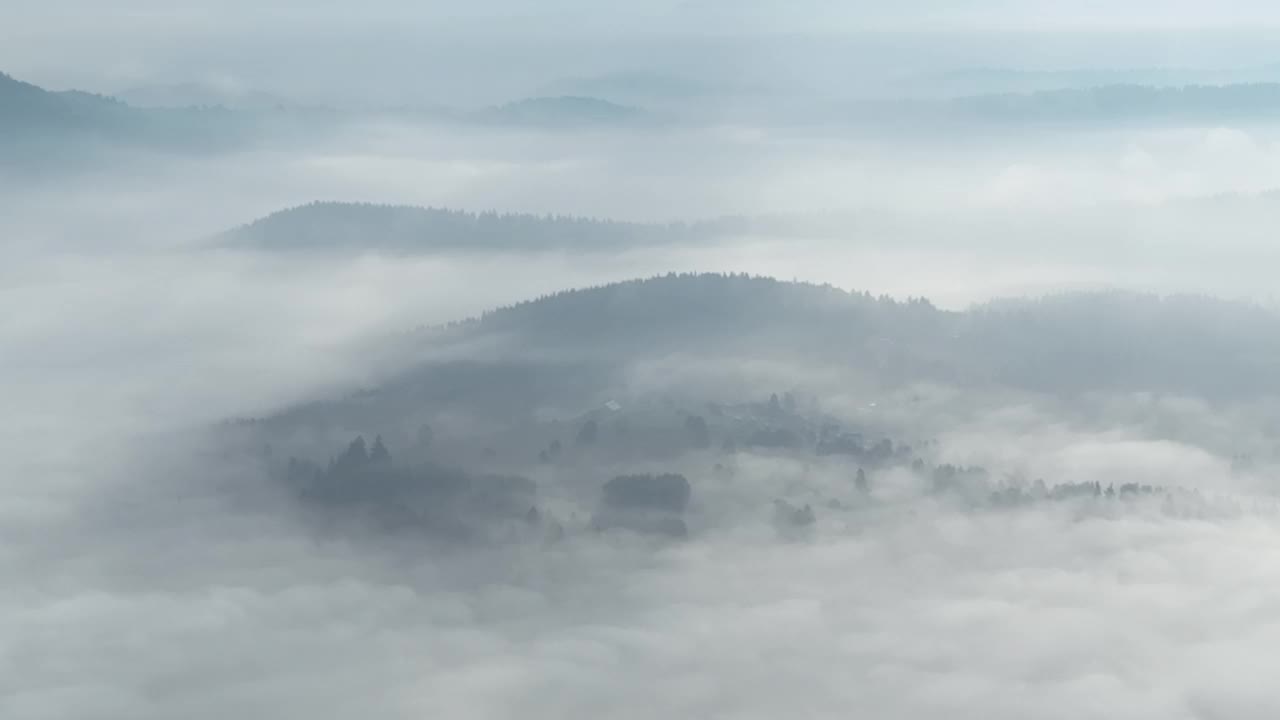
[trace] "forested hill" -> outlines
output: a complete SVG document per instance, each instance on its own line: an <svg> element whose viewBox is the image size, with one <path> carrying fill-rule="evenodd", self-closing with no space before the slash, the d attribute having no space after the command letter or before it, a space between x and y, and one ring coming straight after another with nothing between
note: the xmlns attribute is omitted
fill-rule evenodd
<svg viewBox="0 0 1280 720"><path fill-rule="evenodd" d="M112 98L75 91L52 92L0 72L0 129L9 135L63 130L119 127L128 120L132 109Z"/></svg>
<svg viewBox="0 0 1280 720"><path fill-rule="evenodd" d="M516 339L521 346L560 350L585 357L616 350L622 359L677 351L750 352L753 357L788 356L868 368L891 379L923 379L988 382L1050 392L1100 390L1153 391L1220 397L1280 393L1280 315L1262 307L1195 296L1158 296L1124 292L1073 293L987 304L964 312L942 311L923 299L898 300L830 287L740 275L671 275L560 293L492 312L456 329L471 338L493 334Z"/></svg>
<svg viewBox="0 0 1280 720"><path fill-rule="evenodd" d="M860 292L850 292L832 286L782 281L767 277L712 273L704 274L675 274L556 293L484 314L476 325L480 331L522 335L530 342L550 341L568 346L583 341L649 346L658 349L683 344L697 346L705 342L721 347L735 346L739 341L756 343L767 337L759 351L767 356L771 349L828 347L837 352L864 344L874 338L895 336L901 333L938 335L942 324L954 322L957 315L939 310L922 298L901 301Z"/></svg>
<svg viewBox="0 0 1280 720"><path fill-rule="evenodd" d="M424 412L498 422L534 415L543 407L590 407L636 392L636 377L697 369L680 387L681 401L693 408L718 397L713 384L764 368L775 383L840 393L850 382L892 390L924 382L980 392L1011 390L1075 397L1092 392L1111 394L1151 393L1221 402L1251 402L1280 392L1280 315L1256 306L1186 296L1164 297L1118 292L1077 293L995 303L963 312L940 310L924 299L899 300L823 286L741 275L675 274L559 293L484 314L477 318L403 337L401 369L355 395L297 406L268 421L285 435L300 424L389 430L414 424Z"/></svg>
<svg viewBox="0 0 1280 720"><path fill-rule="evenodd" d="M97 151L109 148L125 150L145 149L179 153L200 153L239 147L266 129L265 117L214 107L164 108L137 108L110 97L79 91L52 91L0 74L0 159L8 160L9 167L0 166L0 170L19 168L25 172L48 172L91 162ZM302 125L291 121L289 125L295 137Z"/></svg>
<svg viewBox="0 0 1280 720"><path fill-rule="evenodd" d="M358 203L318 202L280 211L215 237L215 245L269 251L373 251L409 254L439 251L476 251L607 250L652 245L694 243L743 228L747 221L732 218L698 223L647 224L577 217L489 212L474 212L436 208Z"/></svg>

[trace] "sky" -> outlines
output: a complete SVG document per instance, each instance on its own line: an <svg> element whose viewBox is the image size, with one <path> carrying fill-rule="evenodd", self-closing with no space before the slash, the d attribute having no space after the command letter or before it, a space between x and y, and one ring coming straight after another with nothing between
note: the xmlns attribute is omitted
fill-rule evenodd
<svg viewBox="0 0 1280 720"><path fill-rule="evenodd" d="M56 88L75 87L110 93L140 85L192 81L229 83L331 103L459 102L473 104L530 94L547 82L577 74L584 63L614 72L654 63L685 71L704 66L714 74L770 74L757 67L762 40L785 78L795 81L794 64L815 73L822 65L841 67L824 85L861 77L869 63L915 73L949 67L1011 66L1035 69L1072 69L1082 67L1249 67L1273 63L1275 32L1280 16L1270 3L1238 1L1208 4L1197 2L941 2L926 0L893 3L808 0L799 3L690 1L649 3L393 2L156 2L140 0L109 4L71 0L37 2L8 2L0 35L0 68ZM453 70L460 64L469 71L460 79ZM649 48L664 47L658 58Z"/></svg>
<svg viewBox="0 0 1280 720"><path fill-rule="evenodd" d="M570 13L596 19L612 17L620 23L635 17L674 24L721 21L733 28L765 19L781 30L822 27L847 31L859 27L854 23L883 23L914 28L936 22L968 29L1005 23L1015 26L1068 30L1084 27L1110 28L1209 27L1275 24L1280 17L1272 4L1257 0L1230 0L1210 6L1191 0L1103 2L1088 0L1067 5L1041 0L977 0L960 5L940 0L906 0L902 2L811 0L783 4L762 0L732 3L725 0L663 0L647 3L610 2L604 5L577 0L554 0L537 3L507 0L482 0L464 5L438 1L418 3L393 0L354 3L343 0L248 2L244 0L228 0L214 4L191 0L125 0L110 13L88 0L55 0L43 3L15 0L11 11L27 17L62 16L66 25L73 25L93 15L138 18L211 19L237 23L254 16L312 20L410 18L439 22L455 20L506 21L516 17L555 18Z"/></svg>

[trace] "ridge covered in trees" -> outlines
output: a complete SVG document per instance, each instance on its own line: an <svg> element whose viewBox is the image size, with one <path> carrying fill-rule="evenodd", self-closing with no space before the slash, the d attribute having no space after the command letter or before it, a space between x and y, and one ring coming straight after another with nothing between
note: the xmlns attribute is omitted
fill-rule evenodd
<svg viewBox="0 0 1280 720"><path fill-rule="evenodd" d="M561 292L487 312L473 319L401 336L394 352L404 352L407 365L354 396L299 405L269 420L276 424L382 416L411 418L420 406L465 406L466 412L494 418L521 416L547 404L603 403L635 365L678 355L709 368L745 357L792 366L798 380L828 367L862 375L887 388L929 382L984 388L1072 394L1092 391L1166 393L1217 401L1280 393L1280 315L1259 306L1188 296L1159 296L1120 292L1085 292L992 303L961 311L942 310L923 299L902 300L825 286L734 274L673 274ZM790 444L792 439L767 427L755 439L761 444ZM841 453L843 439L829 438L823 452ZM706 441L699 428L689 425L681 434ZM415 360L426 347L434 361Z"/></svg>
<svg viewBox="0 0 1280 720"><path fill-rule="evenodd" d="M942 310L921 299L900 300L832 287L741 274L674 274L555 293L500 309L412 340L486 350L413 365L385 382L344 398L314 403L228 429L253 444L275 446L289 462L270 461L300 503L328 522L371 521L381 528L406 529L454 540L552 539L568 532L630 531L653 537L683 538L707 528L752 458L804 467L782 485L783 495L755 497L782 534L799 539L827 518L879 507L892 495L882 484L907 478L927 496L972 507L996 509L1046 502L1081 503L1098 511L1151 497L1174 513L1185 494L1123 476L1056 482L950 464L929 435L915 434L933 408L919 403L920 387L981 394L1015 391L1020 398L1132 397L1144 393L1233 403L1280 391L1273 369L1280 360L1280 316L1262 307L1189 296L1160 296L1121 292L1071 293L988 303L963 311ZM796 391L713 381L720 368L739 368L743 357L784 368ZM692 378L636 385L634 369L671 360L701 368ZM832 388L830 377L838 377L836 392L862 396L857 407L826 408L820 393ZM810 465L816 478L841 477L835 484L805 485Z"/></svg>
<svg viewBox="0 0 1280 720"><path fill-rule="evenodd" d="M697 243L747 227L746 219L730 218L692 223L639 223L560 215L538 215L523 213L478 212L431 207L339 202L315 202L282 210L222 234L216 240L218 245L266 250L374 250L409 254L432 251L540 250L614 250L627 247Z"/></svg>

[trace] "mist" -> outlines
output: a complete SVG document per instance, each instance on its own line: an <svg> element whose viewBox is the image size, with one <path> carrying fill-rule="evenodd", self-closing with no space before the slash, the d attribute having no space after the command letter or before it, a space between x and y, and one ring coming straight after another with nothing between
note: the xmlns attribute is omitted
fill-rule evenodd
<svg viewBox="0 0 1280 720"><path fill-rule="evenodd" d="M1280 206L1280 15L1264 3L900 3L519 3L63 2L0 9L0 306L0 709L4 718L829 717L1264 718L1280 708L1271 684L1280 456L1280 320L1271 279Z"/></svg>

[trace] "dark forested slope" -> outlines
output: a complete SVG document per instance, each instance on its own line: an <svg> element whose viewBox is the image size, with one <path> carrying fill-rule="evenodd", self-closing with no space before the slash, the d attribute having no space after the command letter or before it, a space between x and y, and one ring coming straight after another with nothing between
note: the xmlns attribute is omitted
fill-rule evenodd
<svg viewBox="0 0 1280 720"><path fill-rule="evenodd" d="M354 397L292 409L272 423L317 422L384 428L421 414L423 407L502 419L531 416L544 406L589 407L625 390L633 367L649 363L724 369L724 375L765 362L786 369L796 385L839 372L889 388L916 382L935 382L970 388L1003 388L1051 394L1090 392L1154 392L1230 401L1280 393L1280 316L1259 307L1196 297L1159 297L1125 293L1081 293L995 303L963 312L944 311L921 299L902 301L823 286L740 275L670 275L555 294L491 312L469 321L421 331L400 340L406 369Z"/></svg>
<svg viewBox="0 0 1280 720"><path fill-rule="evenodd" d="M577 217L470 211L410 206L336 202L317 202L277 212L216 237L216 245L268 251L371 251L407 254L448 251L573 250L577 251L610 250L633 247L703 241L742 227L744 221L728 219L698 223L647 224Z"/></svg>
<svg viewBox="0 0 1280 720"><path fill-rule="evenodd" d="M840 465L850 478L845 495L864 494L878 471L901 467L945 490L958 482L984 498L992 486L984 479L960 482L928 451L929 410L910 399L918 388L944 386L976 398L1013 392L1019 397L1078 398L1086 394L1168 393L1222 404L1280 395L1280 317L1264 308L1194 297L1160 297L1123 293L1084 293L994 303L964 312L942 311L922 299L901 301L829 287L739 275L672 275L552 294L446 327L425 329L401 339L402 368L374 386L342 398L303 404L271 417L228 426L255 447L275 447L279 472L309 501L340 510L365 508L387 526L422 526L451 537L472 537L498 524L506 533L537 526L549 502L582 506L602 497L592 521L596 529L623 528L679 537L686 533L687 481L668 472L699 467L695 491L718 473L731 473L732 458L743 452ZM779 505L778 516L789 525L808 526L814 513L807 505ZM857 396L860 410L826 404L826 397ZM1076 489L1092 498L1108 494L1102 484L1091 482ZM875 397L897 398L897 406L876 410ZM377 438L370 452L362 437Z"/></svg>

